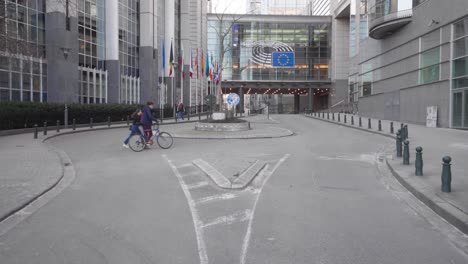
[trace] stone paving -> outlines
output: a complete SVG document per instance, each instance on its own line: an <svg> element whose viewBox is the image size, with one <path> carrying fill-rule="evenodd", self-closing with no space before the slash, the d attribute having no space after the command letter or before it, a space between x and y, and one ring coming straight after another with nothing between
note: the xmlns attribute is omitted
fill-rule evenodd
<svg viewBox="0 0 468 264"><path fill-rule="evenodd" d="M395 175L400 181L404 185L408 188L419 198L434 210L464 232L468 234L468 163L465 161L468 156L468 131L440 128L429 128L421 125L413 124L408 124L410 147L410 165L402 165L402 158L396 158L395 152L391 153L387 160L389 167L393 170ZM381 120L382 127L382 131L378 131L378 119L371 119L371 129L368 129L368 118L362 117L362 128L359 127L359 116L346 114L347 124L343 123L345 114L340 114L340 125L344 125L360 129L390 137L395 137L395 134L390 133L390 123L393 121L385 120ZM452 193L443 193L441 190L442 157L447 155L452 157ZM414 176L415 170L414 160L415 158L415 148L420 145L423 149L424 177ZM313 117L338 124L338 114L335 112L335 121L332 120L332 114L318 117L306 115L308 117ZM401 122L394 122L394 133L401 127ZM354 116L354 125L351 125L351 117Z"/></svg>

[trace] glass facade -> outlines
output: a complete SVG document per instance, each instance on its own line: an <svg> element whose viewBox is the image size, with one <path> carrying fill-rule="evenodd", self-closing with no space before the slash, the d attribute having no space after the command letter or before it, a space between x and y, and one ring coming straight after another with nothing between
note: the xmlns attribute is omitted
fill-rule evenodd
<svg viewBox="0 0 468 264"><path fill-rule="evenodd" d="M219 27L219 21L209 21L208 41L209 51L216 57L224 49L224 63L223 79L230 80L292 81L321 80L329 80L328 72L330 56L330 24L279 23L257 22L240 22L233 25L232 32L224 40L224 48L220 48L219 37L214 29ZM276 51L284 51L295 52L295 67L272 67L272 54ZM226 21L224 27L228 27L230 23Z"/></svg>
<svg viewBox="0 0 468 264"><path fill-rule="evenodd" d="M78 0L78 23L79 45L79 85L78 98L80 103L102 103L107 102L106 89L107 80L105 72L105 26L104 22L105 12L105 0Z"/></svg>
<svg viewBox="0 0 468 264"><path fill-rule="evenodd" d="M261 14L276 15L311 15L312 0L262 0L261 5ZM322 0L318 2L324 2Z"/></svg>
<svg viewBox="0 0 468 264"><path fill-rule="evenodd" d="M368 1L369 7L371 20L378 19L385 16L403 11L412 9L414 0L370 0ZM421 1L417 1L415 2L419 2Z"/></svg>
<svg viewBox="0 0 468 264"><path fill-rule="evenodd" d="M40 0L18 1L14 1L0 0L0 101L36 101L38 102L47 101L47 66L43 59L45 56L45 1Z"/></svg>
<svg viewBox="0 0 468 264"><path fill-rule="evenodd" d="M120 103L137 103L136 99L136 95L139 94L139 53L140 37L139 33L140 23L139 19L140 5L140 0L119 0L119 57L121 77L120 92Z"/></svg>
<svg viewBox="0 0 468 264"><path fill-rule="evenodd" d="M453 25L453 46L452 77L452 89L453 93L452 102L452 126L456 128L468 128L468 18L467 18L458 22Z"/></svg>

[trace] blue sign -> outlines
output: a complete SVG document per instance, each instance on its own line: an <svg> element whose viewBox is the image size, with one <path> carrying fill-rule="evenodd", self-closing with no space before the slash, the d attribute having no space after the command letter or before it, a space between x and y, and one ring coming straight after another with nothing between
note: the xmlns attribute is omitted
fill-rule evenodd
<svg viewBox="0 0 468 264"><path fill-rule="evenodd" d="M272 66L275 67L294 67L295 65L295 53L293 52L272 52Z"/></svg>
<svg viewBox="0 0 468 264"><path fill-rule="evenodd" d="M237 105L240 103L240 99L239 95L238 95L235 93L230 93L227 98L227 103L230 105L236 106Z"/></svg>

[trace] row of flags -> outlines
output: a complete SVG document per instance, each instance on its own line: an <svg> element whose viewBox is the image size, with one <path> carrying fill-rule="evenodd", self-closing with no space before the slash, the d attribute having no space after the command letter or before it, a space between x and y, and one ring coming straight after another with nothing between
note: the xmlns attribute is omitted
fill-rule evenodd
<svg viewBox="0 0 468 264"><path fill-rule="evenodd" d="M213 58L213 54L211 54L211 59L207 52L202 49L197 48L195 49L190 48L190 65L189 72L190 78L199 79L206 78L213 82L213 81L217 84L219 84L221 77L221 67L219 61ZM172 40L171 40L169 63L169 77L174 77L175 73L174 68L174 61L175 59ZM162 46L162 70L165 74L166 64L166 54L164 41L163 39ZM184 49L182 44L179 54L179 65L184 65ZM183 71L183 67L180 67L180 71L182 75L182 78L185 78L185 72Z"/></svg>

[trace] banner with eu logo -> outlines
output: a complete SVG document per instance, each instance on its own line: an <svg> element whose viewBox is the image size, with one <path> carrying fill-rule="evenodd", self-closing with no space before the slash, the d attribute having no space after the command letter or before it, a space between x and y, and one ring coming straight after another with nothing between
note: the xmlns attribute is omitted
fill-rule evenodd
<svg viewBox="0 0 468 264"><path fill-rule="evenodd" d="M293 52L272 52L272 66L275 67L294 67L295 65L295 53Z"/></svg>

